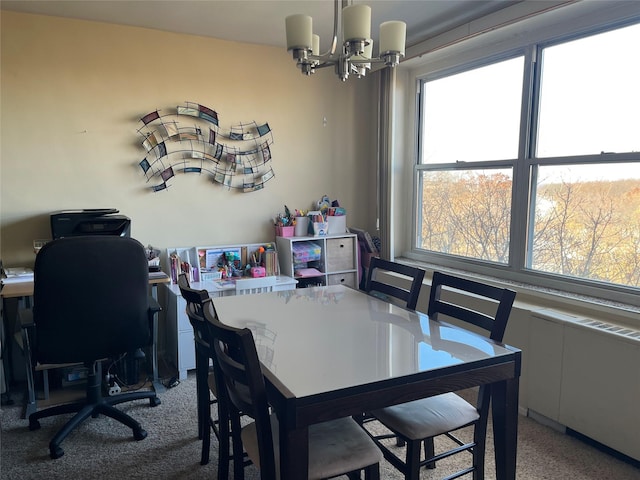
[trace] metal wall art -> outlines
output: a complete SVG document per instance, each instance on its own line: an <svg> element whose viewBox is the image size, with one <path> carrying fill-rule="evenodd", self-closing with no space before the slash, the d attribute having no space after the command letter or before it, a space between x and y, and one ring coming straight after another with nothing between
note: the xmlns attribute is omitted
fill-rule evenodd
<svg viewBox="0 0 640 480"><path fill-rule="evenodd" d="M264 188L264 184L274 176L271 164L271 151L270 146L273 142L273 136L268 123L259 125L255 122L233 126L228 131L219 128L219 114L206 106L186 101L184 106L177 106L176 110L163 115L157 110L147 114L140 119L143 125L137 132L143 137L142 145L146 151L146 156L139 164L145 175L148 182L156 182L150 188L154 193L169 188L169 180L175 178L177 174L205 174L215 183L245 192L251 192Z"/></svg>

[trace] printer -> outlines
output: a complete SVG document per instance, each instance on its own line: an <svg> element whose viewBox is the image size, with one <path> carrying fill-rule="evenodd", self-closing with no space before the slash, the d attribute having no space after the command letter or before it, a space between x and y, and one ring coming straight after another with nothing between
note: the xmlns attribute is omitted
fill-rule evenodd
<svg viewBox="0 0 640 480"><path fill-rule="evenodd" d="M52 213L50 217L52 238L55 239L66 237L93 235L113 235L117 236L130 237L130 228L131 222L129 218L123 215L117 215L119 211L116 209L83 209L81 210L70 210L60 211Z"/></svg>

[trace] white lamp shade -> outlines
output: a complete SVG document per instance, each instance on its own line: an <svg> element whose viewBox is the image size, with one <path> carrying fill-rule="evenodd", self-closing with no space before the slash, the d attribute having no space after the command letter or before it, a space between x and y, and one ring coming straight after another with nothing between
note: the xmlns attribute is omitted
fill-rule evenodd
<svg viewBox="0 0 640 480"><path fill-rule="evenodd" d="M358 4L360 5L350 5L342 9L343 27L343 41L347 42L351 40L363 40L371 38L371 8L367 5Z"/></svg>
<svg viewBox="0 0 640 480"><path fill-rule="evenodd" d="M312 39L312 55L319 56L320 48L320 39L319 35L313 34Z"/></svg>
<svg viewBox="0 0 640 480"><path fill-rule="evenodd" d="M399 21L389 21L381 23L380 27L380 40L379 51L380 55L389 52L399 52L403 57L405 53L406 33L406 23Z"/></svg>
<svg viewBox="0 0 640 480"><path fill-rule="evenodd" d="M301 14L286 16L285 22L286 26L287 50L291 50L295 48L310 49L312 48L312 19L310 16Z"/></svg>

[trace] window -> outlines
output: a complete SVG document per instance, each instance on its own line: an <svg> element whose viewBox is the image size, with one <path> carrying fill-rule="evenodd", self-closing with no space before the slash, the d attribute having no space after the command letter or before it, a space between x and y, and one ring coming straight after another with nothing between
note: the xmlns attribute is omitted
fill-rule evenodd
<svg viewBox="0 0 640 480"><path fill-rule="evenodd" d="M532 255L528 266L537 270L575 277L631 286L640 287L640 163L622 163L618 164L597 164L562 166L538 166L535 201L534 230L532 242Z"/></svg>
<svg viewBox="0 0 640 480"><path fill-rule="evenodd" d="M517 158L520 105L522 93L523 56L423 83L422 96L422 153L419 161L426 164L466 162Z"/></svg>
<svg viewBox="0 0 640 480"><path fill-rule="evenodd" d="M416 164L416 210L413 254L426 261L519 279L532 283L562 282L567 289L581 292L584 284L594 288L636 292L640 285L640 104L640 61L640 23L549 43L533 44L500 58L475 59L472 65L460 65L451 70L432 74L419 80L418 158Z"/></svg>
<svg viewBox="0 0 640 480"><path fill-rule="evenodd" d="M508 264L509 253L512 183L512 163L517 157L520 108L522 94L523 56L514 58L424 83L421 97L423 114L420 163L427 165L419 174L420 193L419 248L443 253ZM491 168L473 167L469 164L496 160L509 160L508 168Z"/></svg>
<svg viewBox="0 0 640 480"><path fill-rule="evenodd" d="M507 264L509 259L512 175L511 169L466 169L449 171L427 170L420 172L421 197L420 248L438 252Z"/></svg>

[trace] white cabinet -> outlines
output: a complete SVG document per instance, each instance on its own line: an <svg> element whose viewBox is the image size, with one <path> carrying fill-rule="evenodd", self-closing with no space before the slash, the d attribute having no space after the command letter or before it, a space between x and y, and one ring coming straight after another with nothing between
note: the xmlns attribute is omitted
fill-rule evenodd
<svg viewBox="0 0 640 480"><path fill-rule="evenodd" d="M356 234L341 234L321 237L276 237L276 243L281 274L296 278L299 287L321 285L331 285L342 284L355 289L358 285L358 243Z"/></svg>

